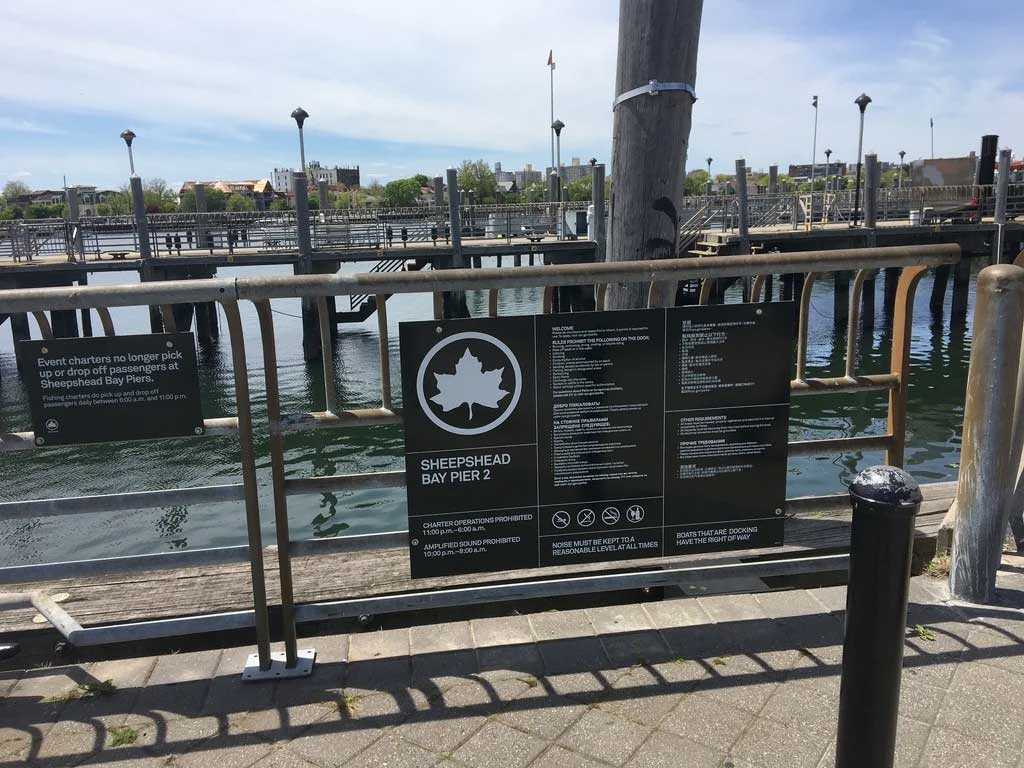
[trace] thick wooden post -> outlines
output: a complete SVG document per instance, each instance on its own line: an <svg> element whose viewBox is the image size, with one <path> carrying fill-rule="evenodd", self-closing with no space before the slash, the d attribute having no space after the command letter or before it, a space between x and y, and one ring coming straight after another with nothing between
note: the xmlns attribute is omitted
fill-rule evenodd
<svg viewBox="0 0 1024 768"><path fill-rule="evenodd" d="M993 243L993 261L998 264L1006 261L1004 253L1005 247L1005 231L1007 218L1008 185L1010 172L1011 150L1005 148L999 152L999 172L997 180L995 211L994 219L997 227L996 236Z"/></svg>
<svg viewBox="0 0 1024 768"><path fill-rule="evenodd" d="M1024 269L1011 265L993 265L982 270L977 281L973 336L967 384L960 466L956 497L950 589L955 598L977 603L991 602L994 597L996 574L1000 562L1019 458L1012 455L1013 419L1008 417L1007 405L1016 395L1021 343L1021 329L1024 322Z"/></svg>
<svg viewBox="0 0 1024 768"><path fill-rule="evenodd" d="M329 208L328 191L328 184L326 180L321 180L317 182L318 202L318 207L320 211L325 211Z"/></svg>
<svg viewBox="0 0 1024 768"><path fill-rule="evenodd" d="M877 212L879 177L879 167L876 154L869 154L864 156L865 167L864 225L867 228L876 228Z"/></svg>
<svg viewBox="0 0 1024 768"><path fill-rule="evenodd" d="M444 208L444 179L440 176L435 176L433 182L434 206L438 208Z"/></svg>
<svg viewBox="0 0 1024 768"><path fill-rule="evenodd" d="M656 96L645 93L620 101L614 110L612 155L615 162L615 184L613 194L608 260L614 262L675 257L680 222L678 212L684 189L685 166L694 96L682 87L695 88L696 66L703 0L620 0L616 96L650 84ZM605 305L609 310L646 307L648 286L638 283L616 283L608 286ZM664 302L676 294L671 285L658 292Z"/></svg>
<svg viewBox="0 0 1024 768"><path fill-rule="evenodd" d="M457 169L449 168L446 173L449 192L449 217L451 233L451 256L441 260L440 268L465 268L466 264L462 253L461 232L460 196L458 185ZM464 291L443 293L443 312L444 318L466 318L470 316Z"/></svg>
<svg viewBox="0 0 1024 768"><path fill-rule="evenodd" d="M769 168L769 174L768 193L773 195L778 193L778 165L771 165Z"/></svg>

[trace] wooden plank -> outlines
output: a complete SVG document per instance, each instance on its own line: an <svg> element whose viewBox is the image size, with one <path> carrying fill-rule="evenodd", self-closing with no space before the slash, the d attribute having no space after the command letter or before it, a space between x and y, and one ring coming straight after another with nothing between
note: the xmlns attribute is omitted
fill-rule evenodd
<svg viewBox="0 0 1024 768"><path fill-rule="evenodd" d="M841 551L848 549L851 517L846 494L789 500L785 534L786 545L779 548L576 566L415 580L410 579L407 549L399 547L367 552L337 553L298 558L293 562L296 601L307 602L445 588L453 586L539 579L545 577L727 562ZM66 591L70 596L62 605L83 626L235 610L251 606L250 572L248 562L223 565L4 586L5 593L36 589L52 594ZM955 493L955 482L922 485L924 500L917 521L917 536L926 546L934 537ZM0 633L17 633L48 626L31 623L35 612L28 608L0 612ZM268 598L272 605L280 602L276 546L265 550L265 568Z"/></svg>

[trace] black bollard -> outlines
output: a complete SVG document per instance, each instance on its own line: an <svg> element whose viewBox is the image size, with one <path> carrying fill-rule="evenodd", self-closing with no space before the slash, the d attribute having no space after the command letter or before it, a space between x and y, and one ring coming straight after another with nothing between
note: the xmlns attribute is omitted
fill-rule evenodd
<svg viewBox="0 0 1024 768"><path fill-rule="evenodd" d="M853 515L836 757L836 768L891 768L894 759L910 573L915 521L922 499L918 483L904 470L888 466L875 466L862 471L849 486Z"/></svg>

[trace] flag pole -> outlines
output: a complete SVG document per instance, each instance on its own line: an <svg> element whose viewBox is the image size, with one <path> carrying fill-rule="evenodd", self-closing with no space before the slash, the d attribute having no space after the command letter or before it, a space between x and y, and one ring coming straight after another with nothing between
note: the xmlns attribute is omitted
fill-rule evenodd
<svg viewBox="0 0 1024 768"><path fill-rule="evenodd" d="M549 125L551 144L551 166L554 172L558 174L559 170L555 166L555 136L553 124L554 124L554 108L553 85L553 75L555 67L552 49L549 53L548 63L550 70L550 105L551 119Z"/></svg>

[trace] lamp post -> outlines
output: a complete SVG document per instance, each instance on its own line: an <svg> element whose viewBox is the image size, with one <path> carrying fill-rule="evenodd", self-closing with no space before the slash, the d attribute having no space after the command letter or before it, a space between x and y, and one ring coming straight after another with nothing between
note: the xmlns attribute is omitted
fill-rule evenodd
<svg viewBox="0 0 1024 768"><path fill-rule="evenodd" d="M292 111L291 116L295 121L298 127L299 137L301 170L304 175L305 172L304 144L303 129L304 121L310 116L302 107L298 107Z"/></svg>
<svg viewBox="0 0 1024 768"><path fill-rule="evenodd" d="M824 152L826 159L825 189L826 193L829 188L830 166L830 157L833 151L828 147Z"/></svg>
<svg viewBox="0 0 1024 768"><path fill-rule="evenodd" d="M934 150L934 119L930 117L930 123L931 145L931 159L934 159L935 155Z"/></svg>
<svg viewBox="0 0 1024 768"><path fill-rule="evenodd" d="M851 223L851 227L856 227L858 218L860 199L860 186L862 162L861 163L862 152L865 110L872 99L863 92L854 102L858 106L860 113L859 134L857 158L857 165L855 189L855 202L853 212L853 218Z"/></svg>
<svg viewBox="0 0 1024 768"><path fill-rule="evenodd" d="M900 165L898 175L898 188L902 190L903 181L904 159L906 153L903 149L898 153L900 157Z"/></svg>
<svg viewBox="0 0 1024 768"><path fill-rule="evenodd" d="M551 126L555 133L556 139L556 164L555 171L560 175L561 168L560 155L560 137L561 131L565 126L561 119L553 121L552 126Z"/></svg>
<svg viewBox="0 0 1024 768"><path fill-rule="evenodd" d="M708 168L707 194L711 194L712 187L711 166L713 161L713 157L707 157L706 161Z"/></svg>
<svg viewBox="0 0 1024 768"><path fill-rule="evenodd" d="M132 176L136 175L135 172L132 148L132 143L136 135L129 129L125 129L119 136L126 142L130 164L130 171Z"/></svg>

